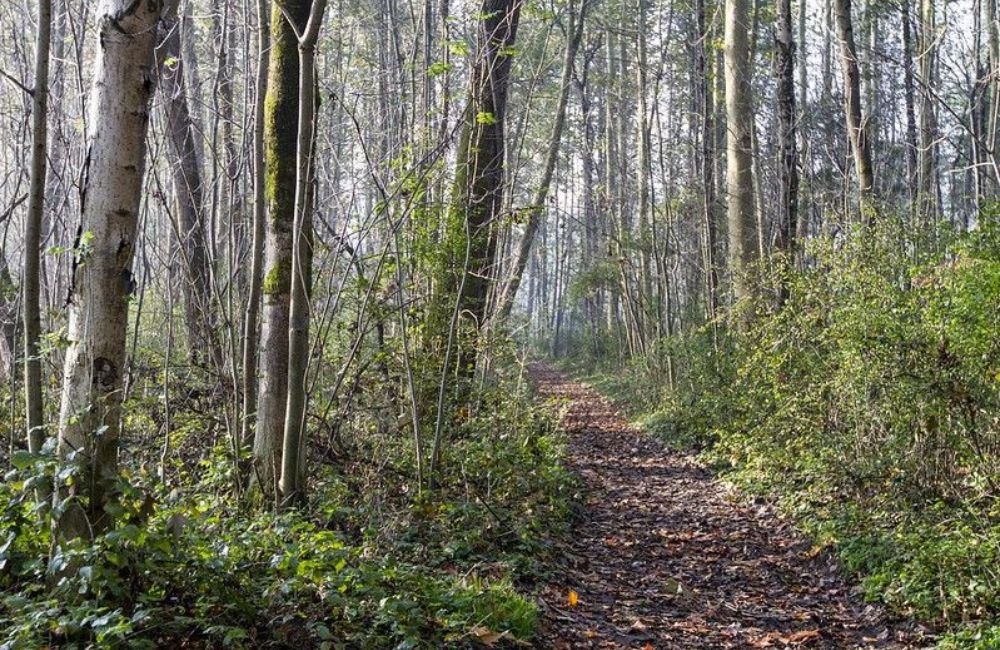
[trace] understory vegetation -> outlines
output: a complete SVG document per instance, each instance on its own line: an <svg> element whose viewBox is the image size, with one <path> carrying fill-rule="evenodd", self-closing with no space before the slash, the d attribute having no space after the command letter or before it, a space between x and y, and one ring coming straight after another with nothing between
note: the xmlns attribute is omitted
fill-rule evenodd
<svg viewBox="0 0 1000 650"><path fill-rule="evenodd" d="M934 637L947 648L1000 648L1000 124L1000 0L4 0L0 2L0 494L0 648L338 648L595 647L691 648L867 645L869 628L899 647ZM774 519L769 506L744 519L707 473L606 411L603 399L532 357L562 359L631 409L647 428L750 493L777 501L815 541L815 554L800 554L796 529ZM864 607L824 553L836 553L877 606ZM739 529L769 532L782 523L781 539L740 537Z"/></svg>
<svg viewBox="0 0 1000 650"><path fill-rule="evenodd" d="M262 507L232 498L233 466L224 442L202 454L204 434L218 428L210 416L185 414L166 450L168 484L158 479L155 446L130 440L129 448L140 450L123 473L113 527L90 540L52 541L53 512L35 505L34 490L51 483L56 460L15 452L12 470L0 486L0 647L132 647L419 648L458 647L531 638L539 617L531 591L549 551L550 539L566 527L573 484L562 464L563 445L550 408L534 405L520 367L512 364L498 372L494 382L476 391L448 429L449 440L435 488L417 492L410 440L405 431L380 429L372 417L359 418L335 442L316 440L312 451L319 460L308 507L290 510ZM129 409L133 423L163 416L162 405L144 403L139 392ZM73 477L60 474L57 482L71 482ZM129 429L130 435L143 437L142 429Z"/></svg>
<svg viewBox="0 0 1000 650"><path fill-rule="evenodd" d="M994 648L1000 638L1000 490L1000 267L1000 225L995 211L982 216L978 229L957 236L948 227L908 234L885 219L874 232L814 239L805 253L807 269L787 274L788 298L782 306L760 310L763 301L736 305L732 318L749 324L743 330L723 319L678 336L662 339L654 352L625 364L597 363L583 354L565 362L626 408L634 419L678 449L698 451L702 460L750 494L773 496L822 548L834 550L848 570L860 575L866 595L944 631L942 648ZM780 278L774 273L761 286L776 286Z"/></svg>

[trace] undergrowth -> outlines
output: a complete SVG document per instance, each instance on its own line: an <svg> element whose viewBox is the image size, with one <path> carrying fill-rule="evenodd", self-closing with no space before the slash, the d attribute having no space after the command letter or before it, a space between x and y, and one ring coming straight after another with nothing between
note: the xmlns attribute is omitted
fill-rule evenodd
<svg viewBox="0 0 1000 650"><path fill-rule="evenodd" d="M562 463L563 445L551 412L533 404L526 385L507 375L474 395L478 408L458 414L448 430L449 439L435 490L415 491L411 439L405 434L356 436L346 460L319 463L308 507L280 513L232 496L225 444L194 464L180 458L170 472L180 483L165 488L139 459L127 470L114 528L90 540L53 544L50 512L35 506L33 489L50 481L57 463L17 452L11 459L14 467L0 486L0 648L74 647L125 648L181 647L284 648L404 648L473 647L487 640L510 644L533 637L539 616L531 593L552 539L566 526L572 482ZM173 441L183 447L183 435Z"/></svg>

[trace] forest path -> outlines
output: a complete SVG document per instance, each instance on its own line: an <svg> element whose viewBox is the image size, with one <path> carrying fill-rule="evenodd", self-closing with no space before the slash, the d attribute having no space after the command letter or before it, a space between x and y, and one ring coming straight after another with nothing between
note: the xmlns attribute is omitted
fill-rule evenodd
<svg viewBox="0 0 1000 650"><path fill-rule="evenodd" d="M808 542L769 506L747 505L688 456L671 450L652 437L631 427L612 405L593 390L544 365L532 365L531 373L543 397L566 400L569 407L562 424L569 437L568 465L583 479L585 512L575 525L559 568L559 582L545 587L541 595L545 623L536 647L561 650L572 648L835 648L916 648L907 625L895 626L880 607L864 604L835 562L824 553L815 553ZM578 603L571 607L570 590L578 594Z"/></svg>

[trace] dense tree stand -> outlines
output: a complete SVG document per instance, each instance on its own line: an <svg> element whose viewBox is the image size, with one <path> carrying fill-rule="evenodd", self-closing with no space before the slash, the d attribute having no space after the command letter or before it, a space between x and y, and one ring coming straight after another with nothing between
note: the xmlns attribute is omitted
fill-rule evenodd
<svg viewBox="0 0 1000 650"><path fill-rule="evenodd" d="M826 553L818 552L768 505L744 503L687 455L669 450L657 440L629 426L609 402L590 389L541 364L531 369L543 397L569 402L563 425L569 437L569 464L582 480L584 510L570 537L569 546L553 575L563 576L542 591L545 622L538 646L548 648L855 648L916 648L917 629L911 624L892 621L881 608L863 603L837 564ZM571 590L578 595L574 606L569 598Z"/></svg>
<svg viewBox="0 0 1000 650"><path fill-rule="evenodd" d="M0 348L0 648L455 649L917 648L1000 650L1000 0L416 0L0 0ZM592 372L582 385L543 364Z"/></svg>

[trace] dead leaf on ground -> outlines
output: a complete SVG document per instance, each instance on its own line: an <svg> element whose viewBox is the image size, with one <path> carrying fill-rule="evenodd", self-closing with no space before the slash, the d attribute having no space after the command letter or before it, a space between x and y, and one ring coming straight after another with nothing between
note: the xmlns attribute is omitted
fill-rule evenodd
<svg viewBox="0 0 1000 650"><path fill-rule="evenodd" d="M517 638L510 631L496 632L484 626L476 626L469 630L469 636L474 637L486 647L493 647L501 641L505 642L501 647L529 647L532 645L521 639Z"/></svg>
<svg viewBox="0 0 1000 650"><path fill-rule="evenodd" d="M774 647L779 644L786 646L799 646L807 644L810 641L820 638L821 634L818 629L813 629L809 630L803 630L786 635L776 631L772 631L761 637L751 642L752 647L763 648Z"/></svg>

